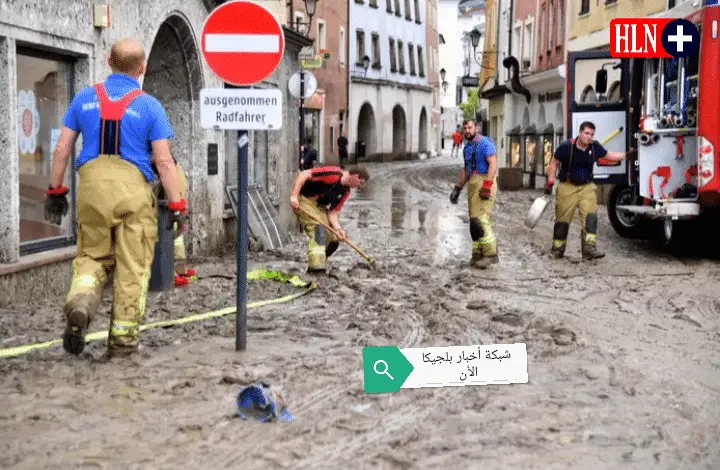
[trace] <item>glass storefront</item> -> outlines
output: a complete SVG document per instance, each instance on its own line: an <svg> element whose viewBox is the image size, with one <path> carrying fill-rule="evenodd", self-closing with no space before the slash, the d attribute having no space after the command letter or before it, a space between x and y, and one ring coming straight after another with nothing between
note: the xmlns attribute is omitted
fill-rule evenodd
<svg viewBox="0 0 720 470"><path fill-rule="evenodd" d="M540 174L547 175L547 169L554 152L553 143L554 145L554 129L552 124L549 124L543 131L543 133L540 137L540 141L543 155L542 168Z"/></svg>
<svg viewBox="0 0 720 470"><path fill-rule="evenodd" d="M535 171L535 163L537 140L536 130L534 125L530 125L523 131L524 141L524 151L525 155L524 162L524 168L525 172L534 173Z"/></svg>
<svg viewBox="0 0 720 470"><path fill-rule="evenodd" d="M507 135L509 143L509 159L508 163L511 168L522 168L521 149L521 140L520 129L521 128L517 127L509 131Z"/></svg>
<svg viewBox="0 0 720 470"><path fill-rule="evenodd" d="M37 242L44 239L46 248L74 243L74 207L70 208L68 215L63 218L60 226L48 223L44 219L45 192L51 180L52 155L62 126L62 119L72 97L73 63L69 60L22 48L17 49L17 103L19 178L20 216L20 239L23 252L38 251ZM65 173L64 184L72 189L68 199L72 203L74 173L73 164L71 160Z"/></svg>

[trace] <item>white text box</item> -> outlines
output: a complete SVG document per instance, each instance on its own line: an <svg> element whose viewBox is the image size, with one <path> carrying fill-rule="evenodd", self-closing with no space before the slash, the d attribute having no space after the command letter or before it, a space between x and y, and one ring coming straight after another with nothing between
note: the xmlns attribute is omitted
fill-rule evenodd
<svg viewBox="0 0 720 470"><path fill-rule="evenodd" d="M223 88L211 89L207 88L200 91L201 126L206 129L263 130L276 130L282 128L282 91L278 89L227 89Z"/></svg>
<svg viewBox="0 0 720 470"><path fill-rule="evenodd" d="M414 368L412 372L405 381L401 388L417 388L520 383L528 383L527 349L524 343L509 344L458 346L444 347L406 348L400 350Z"/></svg>

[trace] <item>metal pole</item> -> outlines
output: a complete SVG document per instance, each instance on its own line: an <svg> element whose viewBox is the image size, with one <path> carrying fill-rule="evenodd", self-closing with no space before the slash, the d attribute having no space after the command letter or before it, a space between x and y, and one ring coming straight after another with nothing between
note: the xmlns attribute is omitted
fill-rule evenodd
<svg viewBox="0 0 720 470"><path fill-rule="evenodd" d="M238 130L238 144L237 184L238 190L237 245L237 266L236 283L237 287L236 324L236 351L245 351L247 344L247 311L246 307L247 269L248 229L248 149L249 139L247 130Z"/></svg>
<svg viewBox="0 0 720 470"><path fill-rule="evenodd" d="M300 73L300 103L299 112L300 116L299 131L299 137L300 159L302 159L303 155L302 149L304 145L305 137L305 105L304 107L305 100L304 96L305 92L305 88L304 69L301 68ZM299 164L300 170L303 170L302 165Z"/></svg>

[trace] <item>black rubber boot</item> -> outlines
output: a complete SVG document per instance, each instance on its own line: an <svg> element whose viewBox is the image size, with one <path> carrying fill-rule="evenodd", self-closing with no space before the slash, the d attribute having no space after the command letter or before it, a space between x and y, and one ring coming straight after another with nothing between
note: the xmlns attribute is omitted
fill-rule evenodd
<svg viewBox="0 0 720 470"><path fill-rule="evenodd" d="M88 316L86 312L79 309L75 309L68 314L66 318L66 328L63 337L63 347L65 351L71 354L77 355L81 354L85 346L85 333L88 327Z"/></svg>

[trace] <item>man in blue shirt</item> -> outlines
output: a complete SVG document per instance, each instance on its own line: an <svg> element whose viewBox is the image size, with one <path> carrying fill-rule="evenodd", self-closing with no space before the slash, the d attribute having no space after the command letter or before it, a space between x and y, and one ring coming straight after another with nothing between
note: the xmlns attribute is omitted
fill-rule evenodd
<svg viewBox="0 0 720 470"><path fill-rule="evenodd" d="M105 82L83 89L74 98L63 119L63 127L53 156L51 185L47 191L45 213L48 220L58 224L68 210L67 198L68 188L62 185L67 163L78 134L83 134L83 147L75 163L79 176L77 199L77 216L78 228L77 255L73 262L73 277L64 308L67 324L62 344L68 353L81 354L85 344L85 333L101 302L102 291L110 273L114 272L112 316L108 340L108 355L113 356L130 354L138 348L140 323L145 311L150 271L157 239L157 210L150 183L154 180L153 164L157 169L175 221L183 229L185 225L186 200L180 198L177 173L168 141L174 134L164 109L156 99L142 92L138 79L145 71L145 52L137 41L126 39L113 44L108 63L112 72Z"/></svg>
<svg viewBox="0 0 720 470"><path fill-rule="evenodd" d="M472 240L472 252L471 265L477 268L484 269L498 262L497 245L491 219L497 193L495 181L497 166L496 150L493 142L488 136L477 135L477 125L475 120L464 120L463 125L463 132L467 143L463 149L464 165L459 181L451 194L450 199L455 205L458 201L459 195L466 183L469 183L468 190L468 208L470 220L470 232Z"/></svg>
<svg viewBox="0 0 720 470"><path fill-rule="evenodd" d="M569 228L577 208L579 211L581 227L582 258L588 260L601 258L606 255L597 249L597 203L596 186L593 182L593 168L597 161L617 162L626 158L626 153L609 152L598 142L594 140L596 126L591 122L583 122L580 126L578 137L564 141L558 146L548 167L548 179L545 190L546 195L550 195L554 186L556 170L560 168L558 178L560 182L556 191L556 205L552 252L554 258L562 258L564 255Z"/></svg>

